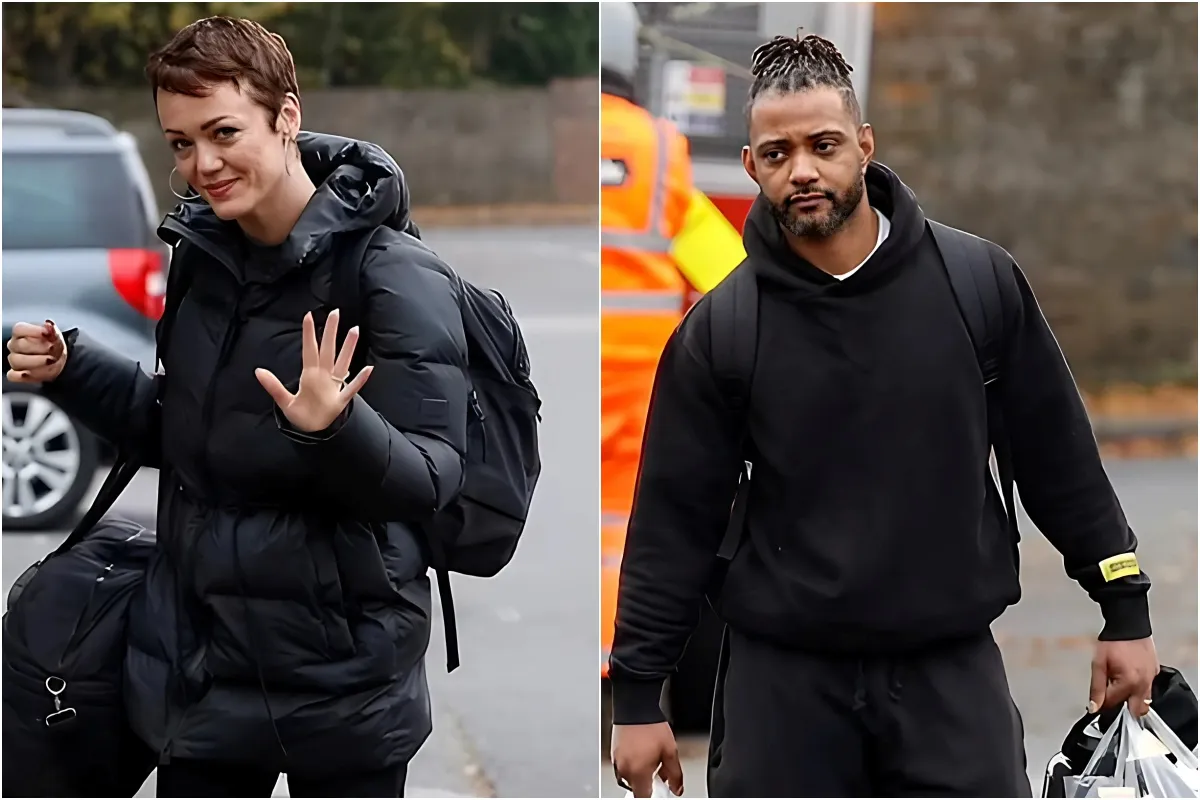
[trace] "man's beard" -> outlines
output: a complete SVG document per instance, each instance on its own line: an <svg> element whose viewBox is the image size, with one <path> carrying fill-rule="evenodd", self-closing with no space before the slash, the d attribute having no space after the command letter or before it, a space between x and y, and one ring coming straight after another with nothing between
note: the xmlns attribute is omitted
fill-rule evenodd
<svg viewBox="0 0 1200 800"><path fill-rule="evenodd" d="M831 207L823 213L804 212L794 216L790 213L790 206L786 199L780 204L770 203L771 214L782 228L797 237L806 238L825 238L834 234L842 228L859 204L865 191L865 178L860 171L855 182L840 195L831 191L818 190L808 192L823 194Z"/></svg>

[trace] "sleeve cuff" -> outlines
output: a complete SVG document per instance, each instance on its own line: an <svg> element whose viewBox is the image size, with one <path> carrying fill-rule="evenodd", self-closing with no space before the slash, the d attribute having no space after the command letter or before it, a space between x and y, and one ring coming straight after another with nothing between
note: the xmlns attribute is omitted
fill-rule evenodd
<svg viewBox="0 0 1200 800"><path fill-rule="evenodd" d="M332 424L323 430L310 433L299 430L293 426L279 407L275 404L274 409L275 420L281 432L288 438L296 442L304 444L313 444L327 441L336 435L345 425L350 413L351 405L347 407Z"/></svg>
<svg viewBox="0 0 1200 800"><path fill-rule="evenodd" d="M1119 641L1143 639L1152 636L1147 593L1141 593L1136 595L1126 595L1102 599L1099 603L1105 624L1098 638L1102 641Z"/></svg>
<svg viewBox="0 0 1200 800"><path fill-rule="evenodd" d="M650 724L666 721L666 717L661 708L660 703L665 679L648 681L613 681L612 687L613 703L613 725L627 725Z"/></svg>
<svg viewBox="0 0 1200 800"><path fill-rule="evenodd" d="M324 430L306 434L293 427L279 408L275 407L275 418L281 433L291 441L310 449L305 451L319 454L326 471L335 474L339 482L360 482L368 486L376 486L381 481L390 461L390 439L387 422L360 397L356 396L337 421Z"/></svg>

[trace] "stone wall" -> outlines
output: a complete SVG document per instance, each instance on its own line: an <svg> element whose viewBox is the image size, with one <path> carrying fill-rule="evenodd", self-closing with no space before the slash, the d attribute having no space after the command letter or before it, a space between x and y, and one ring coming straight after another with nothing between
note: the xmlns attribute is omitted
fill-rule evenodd
<svg viewBox="0 0 1200 800"><path fill-rule="evenodd" d="M868 114L877 131L880 160L892 167L916 190L929 216L997 241L1012 253L1029 276L1080 381L1195 379L1197 320L1197 12L1196 4L876 3Z"/></svg>
<svg viewBox="0 0 1200 800"><path fill-rule="evenodd" d="M373 88L312 91L303 93L304 128L374 141L389 151L405 171L416 206L476 206L506 204L596 204L598 199L598 86L595 79L559 81L545 89L485 89L461 91L396 91ZM175 204L166 184L173 163L155 116L148 89L53 93L29 92L35 102L98 113L136 136L163 208Z"/></svg>

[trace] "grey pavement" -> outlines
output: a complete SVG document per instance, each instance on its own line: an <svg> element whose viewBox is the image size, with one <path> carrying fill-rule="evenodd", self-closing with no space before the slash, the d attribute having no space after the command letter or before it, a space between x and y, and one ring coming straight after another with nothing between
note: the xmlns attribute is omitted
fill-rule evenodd
<svg viewBox="0 0 1200 800"><path fill-rule="evenodd" d="M453 576L462 665L453 675L446 675L440 611L436 615L428 662L435 718L434 733L410 766L407 795L414 797L595 797L599 788L595 757L599 744L599 690L594 658L598 631L598 520L599 439L598 261L595 228L432 229L423 233L432 247L467 279L503 291L520 319L530 348L534 379L544 400L541 448L544 466L529 524L513 562L499 576L487 580ZM3 537L3 591L31 563L60 542L64 532L49 534L8 534ZM147 470L119 501L118 512L153 525L155 475ZM153 797L153 775L139 796ZM282 778L275 794L286 797L286 784Z"/></svg>
<svg viewBox="0 0 1200 800"><path fill-rule="evenodd" d="M1012 692L1025 722L1028 769L1034 795L1038 796L1046 762L1057 751L1070 725L1084 713L1088 698L1091 650L1102 621L1097 608L1078 586L1064 576L1061 558L1021 511L1023 598L994 624L993 630L1003 652ZM1196 459L1109 462L1107 470L1138 539L1140 560L1153 582L1149 600L1160 662L1181 669L1193 689L1197 685L1197 466ZM686 796L705 797L705 739L693 736L681 740ZM602 755L603 797L624 796L613 780L611 766Z"/></svg>

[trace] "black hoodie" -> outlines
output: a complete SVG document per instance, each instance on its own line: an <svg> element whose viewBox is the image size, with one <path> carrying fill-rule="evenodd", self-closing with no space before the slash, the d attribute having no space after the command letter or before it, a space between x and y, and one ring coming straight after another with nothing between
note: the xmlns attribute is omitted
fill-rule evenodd
<svg viewBox="0 0 1200 800"><path fill-rule="evenodd" d="M866 172L869 202L891 220L891 234L858 272L840 281L793 254L761 195L752 208L743 234L748 258L686 317L664 350L657 374L622 567L611 668L616 724L661 721L658 702L662 681L672 672L695 624L728 515L743 451L753 465L746 531L715 604L721 617L738 631L791 648L843 654L891 654L982 632L1020 596L1017 566L998 491L988 469L987 408L981 370L917 198L889 169L872 164ZM1012 270L999 276L1008 309L1001 395L1018 485L1029 516L1063 554L1067 571L1099 602L1106 623L1101 638L1132 639L1150 635L1145 574L1104 582L1097 565L1102 559L1136 550L1136 542L1105 474L1080 394L1025 278L1010 256L995 248ZM740 280L757 280L760 292L759 343L750 398L746 452L738 447L743 422L729 413L712 375L710 331L711 298Z"/></svg>
<svg viewBox="0 0 1200 800"><path fill-rule="evenodd" d="M320 777L381 769L408 761L432 729L424 661L430 633L430 587L418 524L458 493L466 444L466 348L456 276L410 232L407 188L397 164L371 143L307 133L298 138L304 167L318 187L284 243L257 250L252 261L237 223L221 220L201 201L181 204L158 231L175 248L171 268L192 275L163 358L166 378L160 414L155 413L155 384L143 369L76 331L68 333L68 364L51 389L69 411L113 443L149 453L148 466L161 467L157 554L130 615L125 698L131 725L162 757L244 763ZM361 266L362 336L358 348L375 370L342 419L328 430L307 436L287 428L253 372L263 366L294 388L302 367L301 319L311 310L319 325L330 310L332 269L359 267L345 263L361 232L383 227Z"/></svg>

